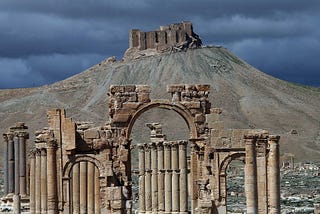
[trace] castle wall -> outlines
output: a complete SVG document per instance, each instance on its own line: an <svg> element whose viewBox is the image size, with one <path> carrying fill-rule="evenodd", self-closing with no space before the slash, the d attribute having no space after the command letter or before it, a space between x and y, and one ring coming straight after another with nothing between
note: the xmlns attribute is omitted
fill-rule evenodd
<svg viewBox="0 0 320 214"><path fill-rule="evenodd" d="M181 23L171 24L167 26L161 26L157 31L143 32L139 30L135 29L130 31L129 40L129 48L136 48L140 50L153 49L157 49L158 51L162 51L182 43L186 42L190 40L189 38L193 37L194 34L191 22L183 22Z"/></svg>

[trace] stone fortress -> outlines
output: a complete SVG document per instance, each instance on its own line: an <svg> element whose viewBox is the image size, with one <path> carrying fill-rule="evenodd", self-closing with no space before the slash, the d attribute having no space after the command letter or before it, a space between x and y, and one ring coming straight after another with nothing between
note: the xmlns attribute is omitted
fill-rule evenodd
<svg viewBox="0 0 320 214"><path fill-rule="evenodd" d="M179 51L186 50L189 48L197 48L201 47L202 43L201 39L197 34L193 32L193 27L191 22L186 21L179 23L171 24L167 26L161 26L158 30L154 31L147 32L143 32L137 29L132 29L129 34L129 48L125 54L125 58L130 58L130 55L135 55L137 52L141 54L153 54L158 52L175 51Z"/></svg>

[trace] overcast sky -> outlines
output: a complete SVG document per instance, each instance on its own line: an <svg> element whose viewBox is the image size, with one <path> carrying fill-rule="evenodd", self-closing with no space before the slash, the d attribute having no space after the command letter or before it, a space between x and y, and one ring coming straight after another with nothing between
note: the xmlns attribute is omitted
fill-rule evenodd
<svg viewBox="0 0 320 214"><path fill-rule="evenodd" d="M320 87L320 0L266 0L262 1L250 0L149 0L25 0L0 0L0 88L29 87L52 83L66 78L82 71L110 56L116 56L119 60L128 46L128 33L130 29L137 28L146 31L151 31L156 29L160 26L185 20L192 21L196 33L200 35L205 45L223 45L241 58L263 71L284 80Z"/></svg>

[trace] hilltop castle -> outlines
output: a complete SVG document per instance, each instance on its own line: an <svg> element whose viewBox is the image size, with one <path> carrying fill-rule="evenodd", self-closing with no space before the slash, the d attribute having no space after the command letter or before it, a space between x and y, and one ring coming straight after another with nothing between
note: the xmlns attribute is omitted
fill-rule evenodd
<svg viewBox="0 0 320 214"><path fill-rule="evenodd" d="M171 24L167 26L160 26L160 28L155 31L145 32L141 31L138 29L132 29L129 34L129 48L126 52L125 57L133 53L140 52L146 50L152 50L157 52L174 51L178 51L185 50L188 48L197 48L202 46L202 42L199 36L193 32L193 27L191 22L183 21L185 22L179 23Z"/></svg>

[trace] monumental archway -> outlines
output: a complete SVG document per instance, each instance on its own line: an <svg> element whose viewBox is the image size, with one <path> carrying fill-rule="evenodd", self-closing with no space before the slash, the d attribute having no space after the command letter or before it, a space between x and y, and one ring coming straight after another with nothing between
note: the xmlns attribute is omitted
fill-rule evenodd
<svg viewBox="0 0 320 214"><path fill-rule="evenodd" d="M192 158L195 163L197 158L198 160L197 152L199 148L205 145L206 125L205 115L210 112L210 104L207 99L210 87L207 85L176 85L168 86L167 90L172 96L172 100L151 100L149 96L150 92L149 86L111 86L109 96L109 112L111 119L111 125L119 128L123 130L122 132L126 138L128 144L127 148L130 147L130 136L134 123L140 115L149 110L155 108L161 108L175 111L178 114L184 119L189 129L189 140L192 145L191 148ZM131 180L131 163L127 163L123 172L126 176L127 180ZM194 178L198 177L198 169L197 165L191 165L191 174L192 180L197 180ZM197 196L197 186L192 183L191 188L192 189L191 198L196 202ZM173 206L165 210L168 212L172 212ZM127 160L130 160L130 151L127 152ZM170 147L172 153L176 148ZM194 202L193 207L197 205Z"/></svg>
<svg viewBox="0 0 320 214"><path fill-rule="evenodd" d="M30 154L29 160L30 166L30 179L29 183L30 197L30 213L46 212L51 213L77 213L78 208L70 210L70 182L74 185L72 198L82 193L76 187L87 186L88 168L95 171L97 185L86 188L87 194L82 195L88 198L93 193L100 199L99 208L101 213L132 213L131 144L130 137L134 123L143 113L151 109L160 108L172 110L183 118L189 129L189 143L191 148L190 167L190 193L192 208L192 213L226 213L225 171L231 160L245 157L245 188L247 213L280 213L280 203L279 136L273 136L264 130L253 130L225 129L220 119L221 109L213 108L208 100L210 85L169 85L167 90L171 95L171 100L150 100L150 86L133 85L125 86L111 86L109 93L109 110L110 120L103 126L95 127L89 122L74 122L66 116L65 111L60 109L53 109L48 111L48 127L36 132L35 148ZM187 168L185 141L169 142L162 142L158 124L153 123L148 126L151 131L151 143L146 147L142 146L139 153L146 164L138 170L145 175L142 180L149 181L152 187L152 178L164 179L151 175L165 172L164 176L166 184L172 184L172 189L168 189L163 208L167 213L178 211L184 212L184 197L177 197L177 192L185 196ZM16 143L21 142L24 146L25 126L20 125L10 128L8 133L4 137L6 151L12 151ZM10 153L5 158L5 174L12 178L14 172L8 165L14 160L24 163L24 157ZM19 204L19 193L13 192L13 183L5 179L5 190L9 191L7 201L14 199L15 204ZM23 173L15 176L16 190L24 184L25 178ZM92 212L92 202L82 200L88 213ZM159 167L155 170L156 163L151 157L158 157L158 163L163 163L163 168ZM160 201L152 212L156 213L159 209ZM78 179L79 173L84 175L87 179ZM75 197L71 203L81 205ZM153 194L145 191L140 194ZM141 186L147 188L147 182ZM73 171L75 165L77 169Z"/></svg>

